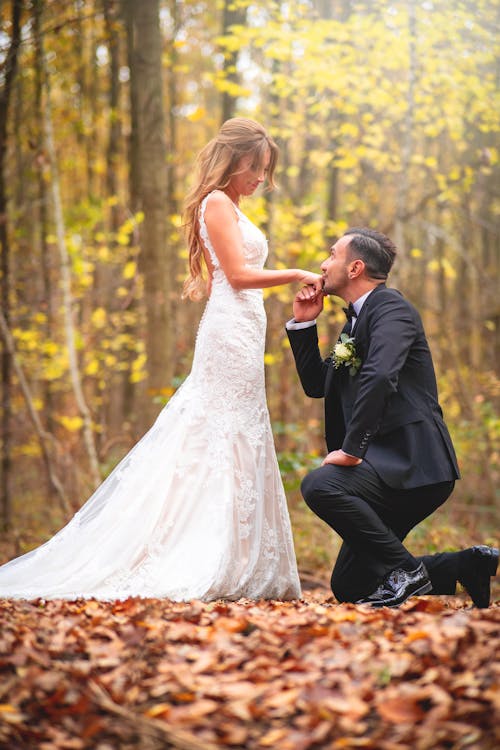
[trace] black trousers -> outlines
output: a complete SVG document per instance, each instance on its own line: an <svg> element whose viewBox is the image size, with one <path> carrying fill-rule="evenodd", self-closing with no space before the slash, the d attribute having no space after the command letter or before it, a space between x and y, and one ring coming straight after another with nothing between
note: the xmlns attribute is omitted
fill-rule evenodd
<svg viewBox="0 0 500 750"><path fill-rule="evenodd" d="M326 465L315 470L304 478L301 489L307 505L342 537L343 543L332 574L331 585L335 597L342 602L352 602L372 593L387 573L397 568L415 569L422 561L427 568L435 594L455 594L460 553L443 553L414 557L402 543L409 531L446 501L454 488L454 481L445 482L411 489L393 489L386 485L367 461L350 467Z"/></svg>

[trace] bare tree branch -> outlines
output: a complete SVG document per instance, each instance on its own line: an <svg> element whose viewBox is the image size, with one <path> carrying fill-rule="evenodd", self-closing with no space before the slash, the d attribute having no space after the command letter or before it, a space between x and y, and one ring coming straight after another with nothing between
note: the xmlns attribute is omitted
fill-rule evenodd
<svg viewBox="0 0 500 750"><path fill-rule="evenodd" d="M50 483L57 494L63 511L68 515L72 513L71 507L62 485L54 469L49 447L49 441L52 440L52 436L45 432L38 416L31 393L30 388L18 359L15 349L15 345L6 320L2 310L0 308L0 333L6 349L9 353L28 409L28 411L41 447L43 457L48 473Z"/></svg>

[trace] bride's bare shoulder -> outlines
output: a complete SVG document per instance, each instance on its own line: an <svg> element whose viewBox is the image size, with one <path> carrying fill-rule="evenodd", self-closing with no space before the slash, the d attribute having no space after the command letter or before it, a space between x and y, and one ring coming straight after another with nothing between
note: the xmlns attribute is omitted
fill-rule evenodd
<svg viewBox="0 0 500 750"><path fill-rule="evenodd" d="M210 218L222 219L237 216L234 204L228 196L221 190L214 190L207 196L205 217Z"/></svg>
<svg viewBox="0 0 500 750"><path fill-rule="evenodd" d="M222 205L226 206L230 206L234 205L231 200L225 192L221 190L217 189L210 192L207 196L207 203L213 206Z"/></svg>

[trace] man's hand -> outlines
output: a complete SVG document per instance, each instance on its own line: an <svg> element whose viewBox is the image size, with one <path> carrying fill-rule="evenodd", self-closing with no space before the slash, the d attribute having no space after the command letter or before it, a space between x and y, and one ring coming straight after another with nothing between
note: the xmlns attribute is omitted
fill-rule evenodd
<svg viewBox="0 0 500 750"><path fill-rule="evenodd" d="M359 458L346 453L342 449L336 450L329 453L322 462L322 466L329 464L337 465L342 466L352 466L360 464L363 460Z"/></svg>
<svg viewBox="0 0 500 750"><path fill-rule="evenodd" d="M294 300L293 307L294 318L296 322L312 321L322 312L324 303L324 294L321 288L310 286L304 286L297 294Z"/></svg>

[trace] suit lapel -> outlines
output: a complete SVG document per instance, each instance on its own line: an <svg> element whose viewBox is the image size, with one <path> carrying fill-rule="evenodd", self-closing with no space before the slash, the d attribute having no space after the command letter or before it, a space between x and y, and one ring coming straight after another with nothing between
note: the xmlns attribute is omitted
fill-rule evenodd
<svg viewBox="0 0 500 750"><path fill-rule="evenodd" d="M371 293L365 301L362 307L359 315L356 319L354 326L351 329L351 323L348 319L339 335L337 342L340 342L340 336L345 333L356 340L356 336L358 332L360 321L362 323L371 302L373 302L373 297L379 289L387 287L384 282L373 289ZM325 393L328 393L331 386L331 383L335 370L333 363L331 363L326 376L325 385ZM363 339L362 330L361 332L361 339Z"/></svg>

